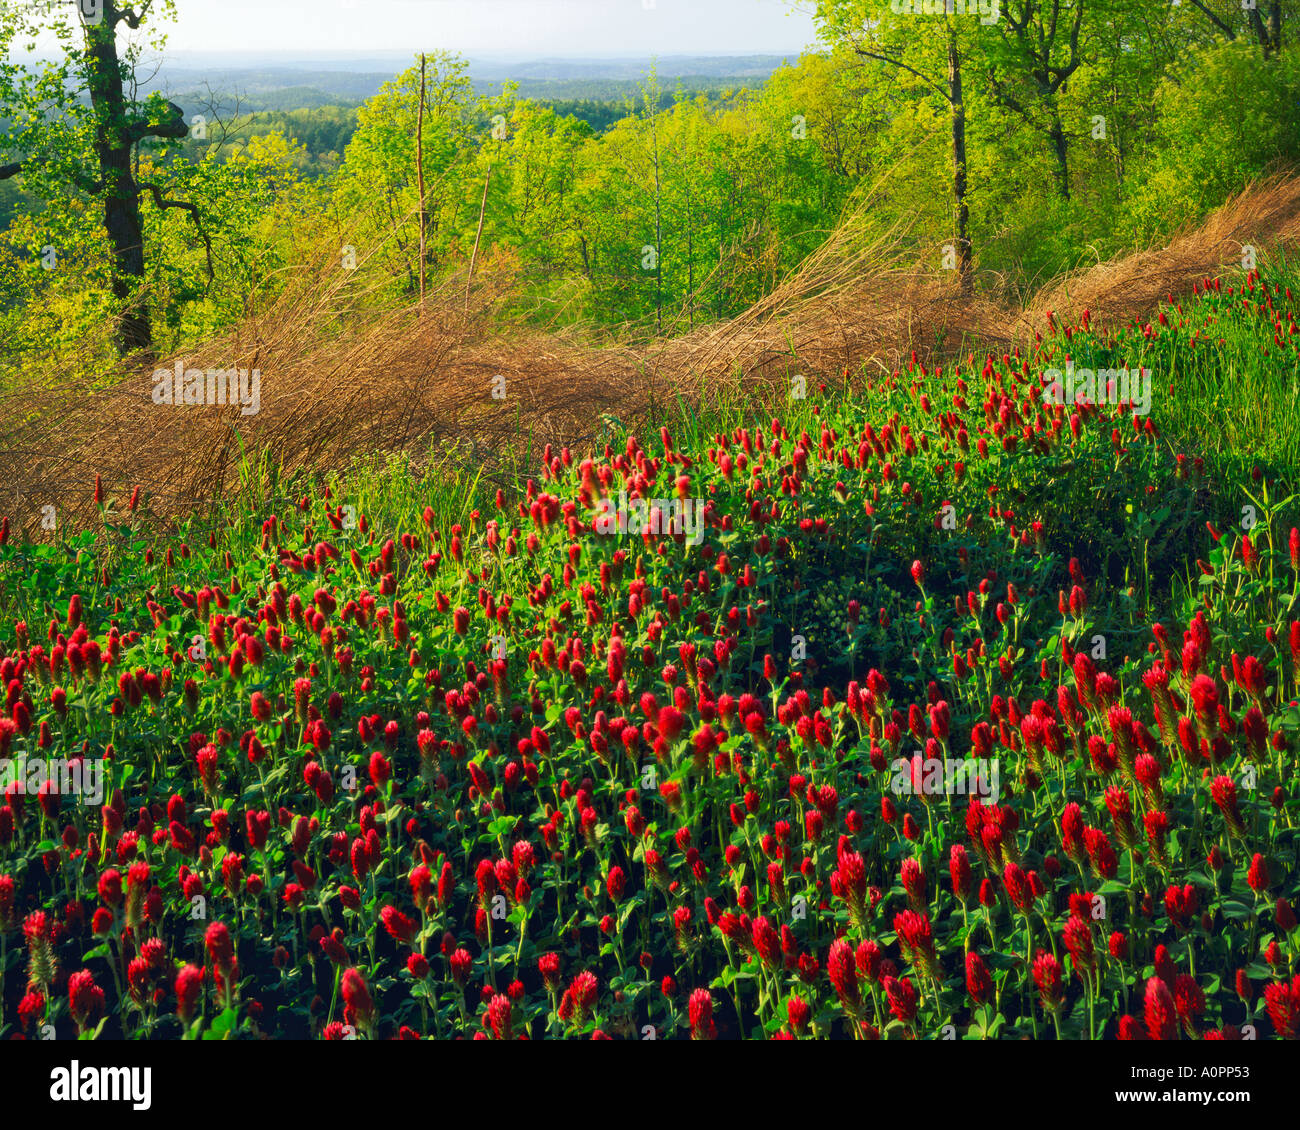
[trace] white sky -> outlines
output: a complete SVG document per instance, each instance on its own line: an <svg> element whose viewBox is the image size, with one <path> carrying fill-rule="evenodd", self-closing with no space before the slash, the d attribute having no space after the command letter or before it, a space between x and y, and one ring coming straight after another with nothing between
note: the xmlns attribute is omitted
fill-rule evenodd
<svg viewBox="0 0 1300 1130"><path fill-rule="evenodd" d="M797 52L815 39L811 0L176 0L178 17L167 29L170 50L323 51L352 52L391 50L411 51L439 49L527 56L586 55L683 55Z"/></svg>

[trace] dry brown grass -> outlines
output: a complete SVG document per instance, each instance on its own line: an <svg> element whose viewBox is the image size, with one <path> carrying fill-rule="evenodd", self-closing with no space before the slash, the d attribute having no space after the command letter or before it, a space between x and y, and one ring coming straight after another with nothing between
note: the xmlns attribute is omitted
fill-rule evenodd
<svg viewBox="0 0 1300 1130"><path fill-rule="evenodd" d="M467 457L485 465L506 450L552 443L584 444L598 434L603 414L630 425L642 422L659 407L742 391L756 401L789 393L788 376L795 370L814 381L871 358L886 366L914 347L923 355L955 347L965 333L988 333L990 308L961 300L950 284L905 263L898 232L867 240L850 221L770 296L734 320L642 346L593 346L578 333L502 326L498 314L515 281L508 267L478 273L466 302L464 273L448 277L418 306L390 309L365 301L365 272L341 273L333 250L322 248L267 308L251 312L229 333L177 357L165 357L101 389L76 381L23 390L0 400L5 419L25 421L0 439L11 465L1 504L24 534L37 535L41 505L57 504L63 529L94 517L90 486L98 473L117 495L142 483L157 514L180 514L215 509L238 487L241 457L256 461L264 453L286 471L343 469L356 457L381 452L426 453L442 440L464 444ZM151 402L152 372L180 361L184 368L261 370L261 412L245 418L236 407L166 407ZM507 379L504 401L490 395L497 375Z"/></svg>
<svg viewBox="0 0 1300 1130"><path fill-rule="evenodd" d="M101 389L59 381L0 397L0 418L14 422L0 440L6 472L0 507L25 534L37 536L41 505L56 504L64 531L93 517L90 487L97 472L118 496L139 483L152 495L154 512L173 515L218 509L238 486L241 456L268 457L286 471L344 469L354 458L378 452L405 452L417 458L443 440L461 443L468 459L488 466L505 451L552 442L583 445L599 434L602 414L633 425L674 402L744 395L756 404L786 396L795 371L814 381L866 363L889 371L914 348L923 358L952 354L967 341L999 346L1031 338L1048 308L1065 313L1089 307L1098 321L1121 321L1151 309L1167 292L1182 293L1250 242L1261 248L1300 236L1300 179L1275 178L1251 189L1163 249L1143 252L1052 283L1023 311L1006 311L987 301L961 298L952 275L918 270L904 230L868 236L849 216L824 245L770 295L736 319L642 346L594 346L577 333L503 326L499 314L515 283L509 267L489 265L476 276L467 301L464 274L450 276L428 295L425 306L393 309L366 300L366 271L340 272L332 245L320 249L266 308L253 311L230 332L179 357L186 368L260 369L262 412L247 418L237 408L156 406L150 399L152 364ZM490 396L495 375L506 377L506 400ZM164 357L155 364L169 369L178 358Z"/></svg>
<svg viewBox="0 0 1300 1130"><path fill-rule="evenodd" d="M1243 246L1252 245L1260 258L1279 247L1300 242L1300 176L1280 172L1251 186L1211 214L1202 224L1190 225L1163 248L1143 250L1055 280L1042 288L1016 322L1017 334L1042 327L1047 310L1074 319L1087 307L1095 323L1109 327L1147 316L1168 295L1187 294L1196 281L1240 269Z"/></svg>

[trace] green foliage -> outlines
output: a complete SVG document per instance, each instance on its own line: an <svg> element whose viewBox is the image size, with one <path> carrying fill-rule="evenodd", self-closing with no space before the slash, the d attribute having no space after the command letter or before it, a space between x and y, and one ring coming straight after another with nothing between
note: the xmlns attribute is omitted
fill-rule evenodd
<svg viewBox="0 0 1300 1130"><path fill-rule="evenodd" d="M513 82L489 96L471 80L466 60L443 51L429 55L423 125L426 275L432 286L465 272L476 243L483 263L516 265L519 285L507 314L554 324L616 327L627 335L670 334L737 314L766 294L820 244L864 184L885 185L859 223L905 235L918 259L929 263L954 236L952 110L945 92L950 48L963 68L971 236L981 284L1014 302L1059 273L1167 237L1276 164L1299 156L1300 55L1292 48L1263 51L1245 15L1210 5L1236 39L1191 4L1142 12L1119 0L1058 0L1040 7L1007 0L1003 20L896 14L887 0L821 0L818 11L825 46L751 86L748 79L683 79L671 90L650 75L633 97L611 98L626 82L549 102L523 97ZM409 302L419 280L419 188L415 165L419 65L405 69L365 104L266 109L210 120L209 136L145 141L137 157L164 197L192 202L212 242L215 278L206 277L207 248L189 214L143 199L148 278L166 345L177 346L230 326L255 300L273 297L294 267L329 247L353 247L368 271L364 302ZM80 61L70 29L62 62L32 68L10 61L0 72L8 112L0 124L0 159L24 158L23 175L0 183L0 314L8 334L0 372L16 373L42 344L70 349L113 304L105 295L111 273L94 193L83 191L95 125L85 105L67 94ZM22 39L16 15L8 14L0 40L14 48ZM43 248L59 248L59 271L41 267ZM1040 77L1071 68L1067 81L1042 85Z"/></svg>
<svg viewBox="0 0 1300 1130"><path fill-rule="evenodd" d="M1300 160L1300 52L1288 49L1265 62L1254 45L1237 40L1193 55L1161 81L1154 98L1156 142L1150 167L1145 168L1129 209L1134 238L1149 238L1165 230L1168 214L1197 217L1278 163Z"/></svg>

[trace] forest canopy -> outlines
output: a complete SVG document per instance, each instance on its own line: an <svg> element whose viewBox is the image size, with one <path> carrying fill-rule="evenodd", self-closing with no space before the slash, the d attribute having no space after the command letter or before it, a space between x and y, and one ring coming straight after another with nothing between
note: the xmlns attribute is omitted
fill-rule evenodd
<svg viewBox="0 0 1300 1130"><path fill-rule="evenodd" d="M167 350L225 328L283 284L284 269L321 245L352 249L367 271L369 302L410 301L421 284L478 263L511 263L519 280L512 309L519 317L638 335L676 333L741 312L797 267L871 186L872 206L854 222L907 234L919 261L960 272L968 286L1017 299L1048 277L1165 238L1300 149L1300 73L1294 52L1280 49L1292 3L1137 5L1110 0L1004 0L996 23L956 15L922 19L894 13L888 0L820 0L820 44L755 86L691 91L646 74L632 97L546 101L522 97L512 82L484 94L461 56L430 50L363 104L201 114L136 85L148 51L164 50L170 4L146 5L139 12L109 1L101 24L85 26L68 13L5 7L0 24L0 332L8 344L0 368L6 380L32 351L96 342L99 363L127 349ZM52 21L61 52L41 62L26 47Z"/></svg>

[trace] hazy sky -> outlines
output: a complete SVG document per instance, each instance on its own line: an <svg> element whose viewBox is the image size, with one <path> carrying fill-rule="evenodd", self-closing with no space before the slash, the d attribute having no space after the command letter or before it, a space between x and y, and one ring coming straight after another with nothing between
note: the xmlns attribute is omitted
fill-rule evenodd
<svg viewBox="0 0 1300 1130"><path fill-rule="evenodd" d="M810 0L177 0L178 18L168 29L168 44L172 50L355 51L449 49L465 52L538 55L795 53L815 39Z"/></svg>

